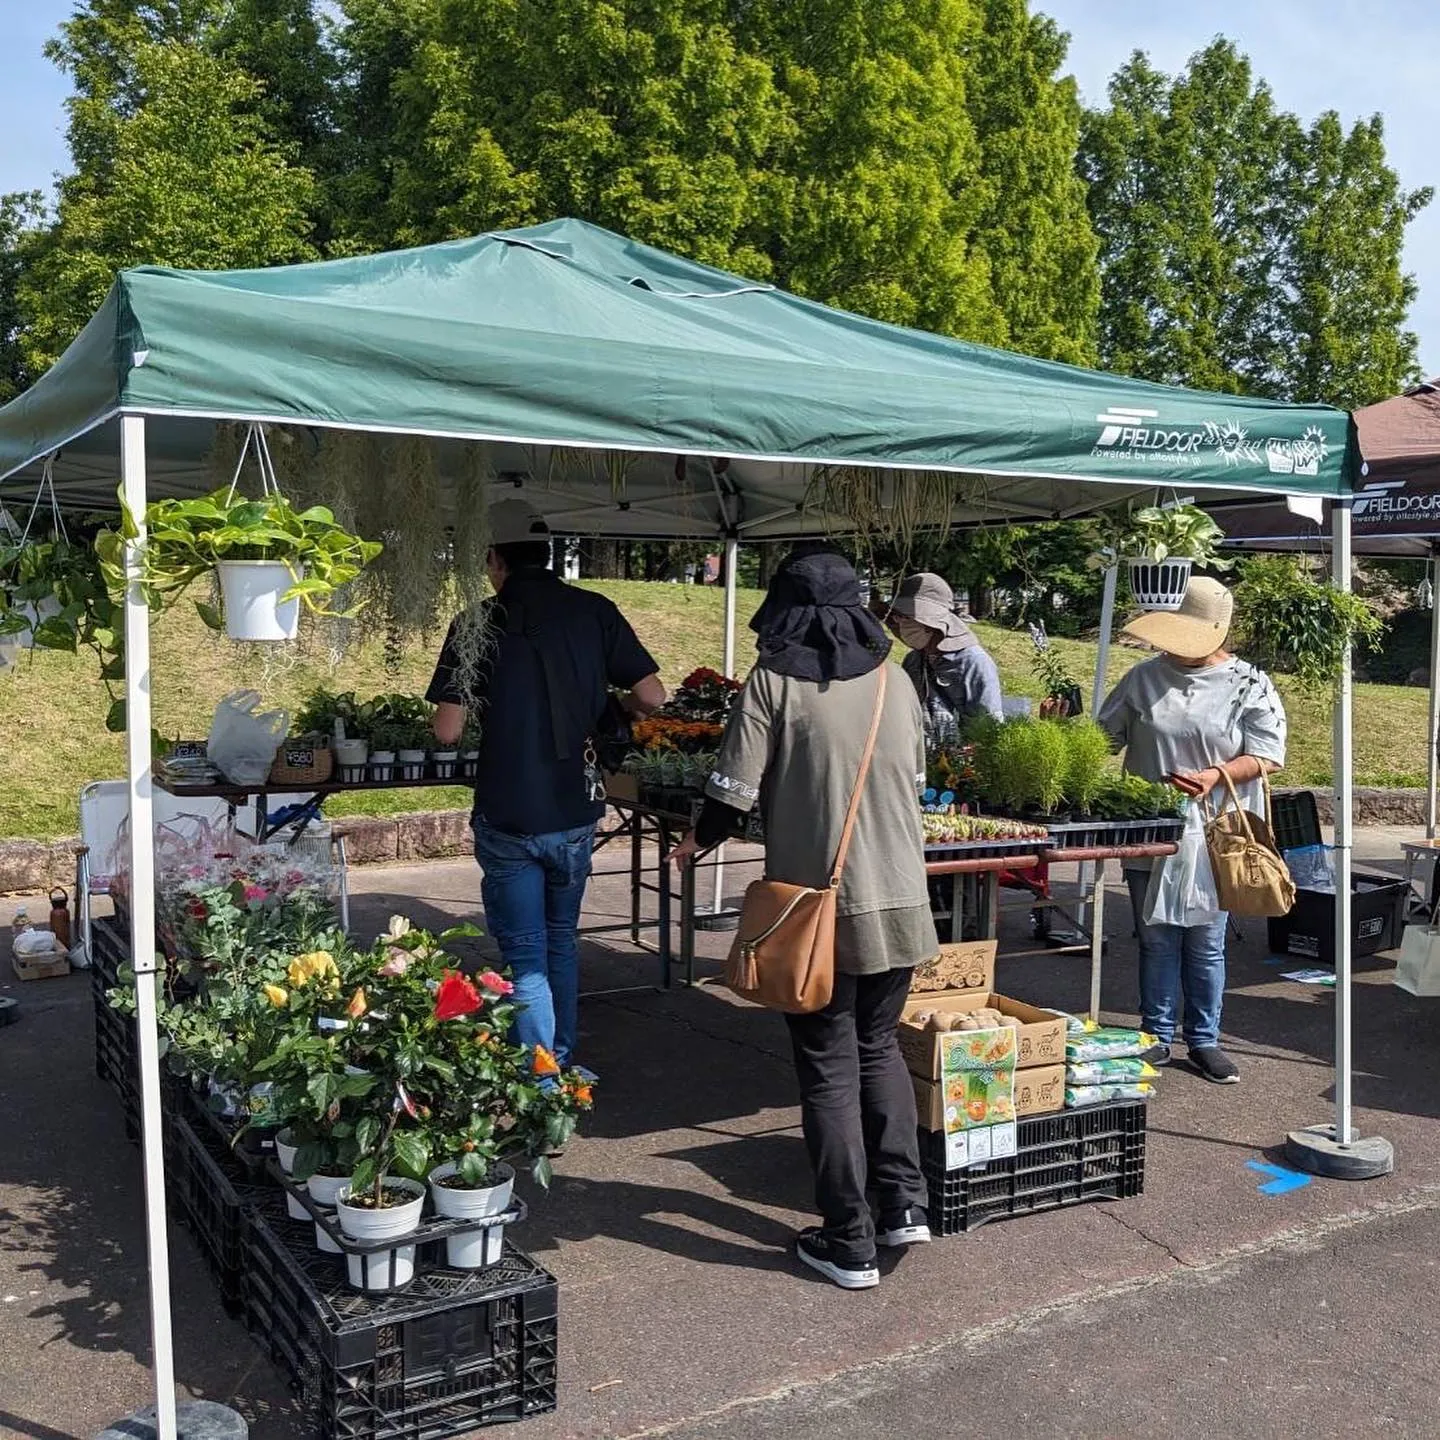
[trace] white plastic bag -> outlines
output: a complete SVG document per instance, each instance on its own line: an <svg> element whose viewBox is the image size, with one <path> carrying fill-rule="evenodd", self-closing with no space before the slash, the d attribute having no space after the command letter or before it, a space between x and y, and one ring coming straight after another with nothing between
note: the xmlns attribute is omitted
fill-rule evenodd
<svg viewBox="0 0 1440 1440"><path fill-rule="evenodd" d="M1394 985L1418 997L1440 997L1440 935L1430 925L1411 924L1406 926L1394 977Z"/></svg>
<svg viewBox="0 0 1440 1440"><path fill-rule="evenodd" d="M288 733L290 716L286 710L260 711L261 696L254 689L232 691L217 706L207 744L207 755L229 782L239 785L262 785L267 778L279 747Z"/></svg>
<svg viewBox="0 0 1440 1440"><path fill-rule="evenodd" d="M1219 898L1205 840L1204 817L1201 807L1191 804L1187 809L1184 828L1176 853L1155 864L1147 891L1143 917L1146 923L1190 928L1209 925L1220 919Z"/></svg>

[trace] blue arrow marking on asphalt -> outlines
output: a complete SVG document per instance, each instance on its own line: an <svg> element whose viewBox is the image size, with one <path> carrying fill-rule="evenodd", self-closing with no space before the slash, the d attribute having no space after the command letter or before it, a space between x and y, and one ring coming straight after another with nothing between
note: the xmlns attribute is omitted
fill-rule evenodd
<svg viewBox="0 0 1440 1440"><path fill-rule="evenodd" d="M1267 1195L1280 1195L1310 1185L1312 1177L1271 1164L1250 1159L1246 1164L1253 1171L1274 1177L1258 1187L1259 1193Z"/></svg>

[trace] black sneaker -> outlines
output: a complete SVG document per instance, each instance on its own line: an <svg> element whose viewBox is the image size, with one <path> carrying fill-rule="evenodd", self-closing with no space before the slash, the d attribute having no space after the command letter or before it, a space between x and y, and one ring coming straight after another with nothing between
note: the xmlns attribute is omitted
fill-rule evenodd
<svg viewBox="0 0 1440 1440"><path fill-rule="evenodd" d="M873 1259L867 1265L842 1262L836 1258L831 1243L819 1227L812 1227L801 1231L796 1240L796 1252L798 1259L842 1288L853 1290L876 1287L879 1283L880 1276Z"/></svg>
<svg viewBox="0 0 1440 1440"><path fill-rule="evenodd" d="M1234 1063L1219 1046L1206 1046L1189 1049L1189 1059L1202 1076L1210 1082L1218 1084L1239 1084L1240 1072Z"/></svg>
<svg viewBox="0 0 1440 1440"><path fill-rule="evenodd" d="M1151 1065L1160 1068L1168 1066L1172 1063L1171 1043L1162 1041L1153 1046L1143 1054L1142 1058Z"/></svg>
<svg viewBox="0 0 1440 1440"><path fill-rule="evenodd" d="M919 1207L909 1207L904 1209L881 1212L876 1239L878 1245L890 1248L894 1248L929 1242L932 1238L926 1211Z"/></svg>

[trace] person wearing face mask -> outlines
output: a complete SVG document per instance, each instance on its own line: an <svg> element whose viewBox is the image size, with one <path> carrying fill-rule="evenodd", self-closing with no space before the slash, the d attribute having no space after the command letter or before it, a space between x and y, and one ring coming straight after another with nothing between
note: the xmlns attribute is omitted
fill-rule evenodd
<svg viewBox="0 0 1440 1440"><path fill-rule="evenodd" d="M927 738L951 736L968 720L981 715L1003 718L1001 683L995 663L957 611L952 589L939 575L923 571L904 579L885 613L889 628L908 649L902 667L914 686L921 705Z"/></svg>
<svg viewBox="0 0 1440 1440"><path fill-rule="evenodd" d="M1192 577L1178 612L1145 612L1124 627L1124 633L1162 652L1130 669L1115 686L1095 718L1124 754L1123 769L1153 782L1170 784L1203 805L1213 795L1225 798L1233 785L1241 805L1258 816L1267 814L1266 777L1284 766L1288 723L1281 699L1266 674L1225 649L1233 614L1233 597L1217 580ZM1127 860L1124 867L1139 939L1140 996L1144 1029L1157 1037L1164 1051L1155 1063L1168 1063L1178 1024L1188 1047L1190 1061L1204 1078L1218 1084L1236 1084L1240 1070L1218 1044L1225 979L1227 915L1192 926L1150 923L1144 918L1151 862Z"/></svg>

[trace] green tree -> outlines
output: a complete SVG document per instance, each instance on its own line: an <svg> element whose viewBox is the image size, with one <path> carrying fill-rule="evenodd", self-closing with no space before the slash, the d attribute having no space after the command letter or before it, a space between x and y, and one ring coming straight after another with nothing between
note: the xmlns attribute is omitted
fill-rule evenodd
<svg viewBox="0 0 1440 1440"><path fill-rule="evenodd" d="M1075 167L1082 112L1072 78L1056 78L1066 56L1066 38L1048 17L1030 14L1026 0L983 0L981 23L968 48L967 108L980 145L985 204L976 222L975 246L988 260L994 296L1006 320L1009 346L1026 354L1084 364L1094 363L1099 299L1098 246L1086 206L1085 186Z"/></svg>
<svg viewBox="0 0 1440 1440"><path fill-rule="evenodd" d="M1100 359L1110 368L1166 382L1211 389L1355 405L1398 390L1415 370L1415 341L1401 328L1414 285L1400 270L1404 225L1429 199L1429 191L1404 194L1385 160L1380 121L1364 122L1345 138L1334 115L1306 129L1295 115L1276 109L1272 94L1231 42L1220 39L1196 55L1179 77L1163 76L1139 52L1111 80L1108 108L1086 115L1078 160L1101 249Z"/></svg>
<svg viewBox="0 0 1440 1440"><path fill-rule="evenodd" d="M20 288L28 255L44 215L43 197L40 191L0 194L0 405L26 388L32 378L25 362L22 341L27 317L21 303Z"/></svg>
<svg viewBox="0 0 1440 1440"><path fill-rule="evenodd" d="M307 237L314 179L268 140L255 106L261 90L254 80L194 46L176 41L143 41L128 55L136 103L118 102L122 89L78 94L70 103L72 146L85 160L61 183L55 222L36 243L17 289L30 323L24 339L25 360L36 373L50 365L102 300L119 268L142 264L213 268L259 266L315 258Z"/></svg>

